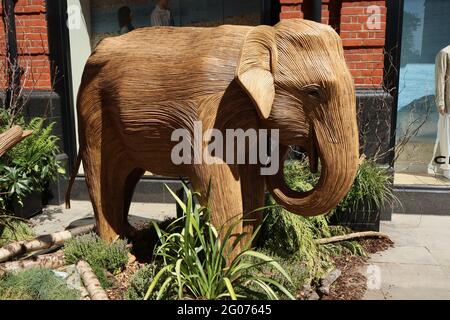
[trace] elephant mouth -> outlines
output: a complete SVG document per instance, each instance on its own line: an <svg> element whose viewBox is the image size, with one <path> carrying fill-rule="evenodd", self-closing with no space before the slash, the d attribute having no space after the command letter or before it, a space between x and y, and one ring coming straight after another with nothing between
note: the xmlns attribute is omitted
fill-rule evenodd
<svg viewBox="0 0 450 320"><path fill-rule="evenodd" d="M310 137L309 142L309 143L306 148L306 151L308 156L308 160L310 168L310 170L313 174L318 172L319 162L319 148L317 140L317 137L312 127L311 125L311 127L309 137Z"/></svg>

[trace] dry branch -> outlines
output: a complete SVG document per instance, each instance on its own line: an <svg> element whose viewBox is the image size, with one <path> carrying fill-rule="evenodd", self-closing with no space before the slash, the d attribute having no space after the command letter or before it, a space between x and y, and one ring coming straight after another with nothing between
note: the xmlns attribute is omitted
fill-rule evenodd
<svg viewBox="0 0 450 320"><path fill-rule="evenodd" d="M367 231L365 232L360 232L354 233L338 236L336 236L328 238L317 239L315 242L320 245L328 244L342 241L346 241L359 238L370 237L374 237L390 239L388 238L390 237L385 234L378 232L371 231Z"/></svg>
<svg viewBox="0 0 450 320"><path fill-rule="evenodd" d="M6 273L24 269L37 268L35 267L50 269L56 269L61 267L65 264L63 252L60 251L55 254L51 254L39 256L34 259L30 259L5 263L0 265L0 276Z"/></svg>
<svg viewBox="0 0 450 320"><path fill-rule="evenodd" d="M27 137L32 134L32 131L30 130L23 131L21 127L17 126L15 126L0 135L0 157L4 155L8 150Z"/></svg>
<svg viewBox="0 0 450 320"><path fill-rule="evenodd" d="M51 234L39 236L33 240L25 242L18 242L12 243L0 248L0 262L8 261L9 260L20 255L30 252L49 248L55 245L62 244L67 240L73 237L91 232L94 228L93 224L85 226L79 227Z"/></svg>
<svg viewBox="0 0 450 320"><path fill-rule="evenodd" d="M92 300L109 300L106 293L102 287L99 281L92 270L92 269L88 263L84 261L79 261L76 265L77 272L79 273L82 280Z"/></svg>

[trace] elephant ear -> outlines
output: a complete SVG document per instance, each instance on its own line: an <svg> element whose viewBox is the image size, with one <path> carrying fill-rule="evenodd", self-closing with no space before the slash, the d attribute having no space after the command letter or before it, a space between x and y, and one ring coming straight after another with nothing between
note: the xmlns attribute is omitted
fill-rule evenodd
<svg viewBox="0 0 450 320"><path fill-rule="evenodd" d="M236 80L247 93L255 105L259 115L266 120L270 115L275 95L274 77L273 75L274 69L277 63L277 51L275 39L275 30L269 26L257 26L250 31L247 35L242 49L236 72Z"/></svg>

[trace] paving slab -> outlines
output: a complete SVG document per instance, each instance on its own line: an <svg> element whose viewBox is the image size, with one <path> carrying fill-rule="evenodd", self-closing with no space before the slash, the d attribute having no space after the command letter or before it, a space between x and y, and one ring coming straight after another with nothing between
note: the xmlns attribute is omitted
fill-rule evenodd
<svg viewBox="0 0 450 320"><path fill-rule="evenodd" d="M423 246L397 246L386 251L376 254L371 257L371 261L375 263L387 263L404 264L431 265L440 265L435 259L427 248Z"/></svg>
<svg viewBox="0 0 450 320"><path fill-rule="evenodd" d="M82 224L90 223L94 221L94 216L92 206L89 201L71 201L71 209L67 209L63 206L49 206L44 209L43 213L31 219L31 220L34 225L34 230L37 235L46 234L64 230L66 228L70 225L76 225L83 221ZM132 203L130 209L129 220L131 224L135 226L150 222L152 220L162 221L176 216L176 204L156 203Z"/></svg>
<svg viewBox="0 0 450 320"><path fill-rule="evenodd" d="M391 221L381 223L381 231L389 235L394 242L394 247L380 253L373 255L369 261L369 267L377 271L372 277L377 278L370 283L376 283L369 287L364 298L368 300L379 299L404 299L408 300L425 299L441 299L450 300L450 216L417 215L403 214L394 214Z"/></svg>

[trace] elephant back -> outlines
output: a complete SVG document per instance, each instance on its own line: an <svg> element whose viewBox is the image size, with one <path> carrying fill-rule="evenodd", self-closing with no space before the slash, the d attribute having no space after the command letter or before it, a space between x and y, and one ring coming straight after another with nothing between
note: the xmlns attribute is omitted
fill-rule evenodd
<svg viewBox="0 0 450 320"><path fill-rule="evenodd" d="M95 73L104 77L105 83L114 83L114 91L151 92L151 101L165 101L175 99L192 100L201 95L208 95L224 91L234 79L237 65L245 38L251 27L226 25L214 28L188 28L162 27L142 28L118 37L107 38L101 41L89 59L86 68L95 69Z"/></svg>

